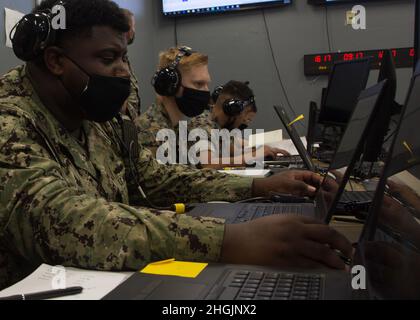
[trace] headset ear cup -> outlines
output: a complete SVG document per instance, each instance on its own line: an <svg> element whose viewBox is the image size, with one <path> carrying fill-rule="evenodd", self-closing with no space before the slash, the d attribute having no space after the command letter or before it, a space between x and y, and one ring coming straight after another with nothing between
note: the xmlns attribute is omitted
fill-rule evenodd
<svg viewBox="0 0 420 320"><path fill-rule="evenodd" d="M176 67L166 67L156 72L152 80L152 84L157 94L168 97L175 96L180 87L182 81L181 74Z"/></svg>
<svg viewBox="0 0 420 320"><path fill-rule="evenodd" d="M51 27L50 20L47 14L43 13L38 13L36 14L30 14L23 17L14 28L14 34L11 39L15 55L20 59L24 61L31 61L37 58L50 43L54 33Z"/></svg>
<svg viewBox="0 0 420 320"><path fill-rule="evenodd" d="M225 101L225 102L223 105L223 110L226 115L231 116L236 116L242 113L244 109L244 105L242 101L232 99L232 100Z"/></svg>

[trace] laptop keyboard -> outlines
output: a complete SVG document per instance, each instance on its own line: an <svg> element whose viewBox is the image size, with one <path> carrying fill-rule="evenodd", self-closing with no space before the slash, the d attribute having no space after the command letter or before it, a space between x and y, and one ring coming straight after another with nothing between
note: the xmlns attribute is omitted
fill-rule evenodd
<svg viewBox="0 0 420 320"><path fill-rule="evenodd" d="M283 273L256 272L241 270L232 272L226 280L223 286L226 288L218 298L222 300L228 299L233 300L318 300L322 298L322 293L324 282L324 275L320 274Z"/></svg>
<svg viewBox="0 0 420 320"><path fill-rule="evenodd" d="M340 202L367 202L372 201L374 194L374 192L362 191L358 192L358 191L351 192L353 191L347 191L345 192L344 192L340 200Z"/></svg>
<svg viewBox="0 0 420 320"><path fill-rule="evenodd" d="M247 205L242 208L232 223L239 223L249 221L249 220L263 217L268 216L275 214L289 214L302 215L302 204L290 205L264 206L258 206L254 204L250 204L249 206Z"/></svg>

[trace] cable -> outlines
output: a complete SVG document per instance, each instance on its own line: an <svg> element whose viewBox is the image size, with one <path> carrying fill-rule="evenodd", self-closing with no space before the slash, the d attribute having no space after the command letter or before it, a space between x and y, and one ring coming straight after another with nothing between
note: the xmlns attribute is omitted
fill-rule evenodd
<svg viewBox="0 0 420 320"><path fill-rule="evenodd" d="M178 47L178 38L177 23L177 19L178 18L174 17L174 33L175 47Z"/></svg>
<svg viewBox="0 0 420 320"><path fill-rule="evenodd" d="M327 39L329 52L332 52L332 47L330 33L329 25L328 14L328 6L325 6L325 21L326 27Z"/></svg>
<svg viewBox="0 0 420 320"><path fill-rule="evenodd" d="M132 149L134 145L133 141L130 142L130 146L128 148L127 146L120 135L119 134L113 123L111 122L110 124L113 131L116 136L120 142L120 144L125 150L128 154L129 158L129 162L130 166L129 170L138 187L138 189L142 197L147 203L150 207L159 210L168 210L173 211L173 207L162 207L156 206L149 200L141 186L140 182L138 179L139 175L138 168L134 165L132 155Z"/></svg>
<svg viewBox="0 0 420 320"><path fill-rule="evenodd" d="M289 108L295 118L299 117L292 107L284 85L282 79L280 72L279 67L276 60L272 43L271 36L268 25L266 17L265 11L266 10L262 9L263 18L267 36L268 41L273 61L276 70L277 76L283 92ZM306 130L307 130L306 126L301 122L297 122Z"/></svg>

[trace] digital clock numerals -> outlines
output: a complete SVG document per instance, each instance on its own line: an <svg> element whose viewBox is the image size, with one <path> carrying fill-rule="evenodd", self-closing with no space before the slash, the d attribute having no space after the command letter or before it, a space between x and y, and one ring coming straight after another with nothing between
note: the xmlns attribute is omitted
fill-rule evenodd
<svg viewBox="0 0 420 320"><path fill-rule="evenodd" d="M370 50L366 51L345 52L339 53L330 53L311 55L307 55L304 57L305 65L305 76L328 74L331 70L334 63L344 61L350 61L367 57L371 57L372 61L372 69L378 69L384 56L385 50ZM415 48L400 48L390 50L396 62L396 67L401 68L412 67L415 54Z"/></svg>

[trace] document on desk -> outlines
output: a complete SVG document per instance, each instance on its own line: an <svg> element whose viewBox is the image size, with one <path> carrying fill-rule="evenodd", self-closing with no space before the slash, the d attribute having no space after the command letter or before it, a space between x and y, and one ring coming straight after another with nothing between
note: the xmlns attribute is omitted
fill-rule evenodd
<svg viewBox="0 0 420 320"><path fill-rule="evenodd" d="M219 170L220 173L226 173L226 174L242 176L247 177L262 178L266 177L270 174L270 170L262 169L233 169L229 170Z"/></svg>
<svg viewBox="0 0 420 320"><path fill-rule="evenodd" d="M248 145L249 148L255 147L259 147L263 145L266 145L271 146L280 142L283 140L283 134L281 129L279 130L271 131L255 134L249 136Z"/></svg>
<svg viewBox="0 0 420 320"><path fill-rule="evenodd" d="M286 139L281 141L280 141L271 145L273 147L281 149L288 151L291 155L299 155L299 154L292 140L290 139ZM306 149L307 146L307 142L306 137L301 137L301 140Z"/></svg>
<svg viewBox="0 0 420 320"><path fill-rule="evenodd" d="M55 289L54 284L65 282L65 287L79 286L83 287L83 292L79 294L53 299L54 300L99 300L115 288L130 276L133 272L107 272L87 270L72 268L54 267L43 263L39 268L26 278L14 285L0 292L0 297L23 294L33 293L47 291Z"/></svg>

